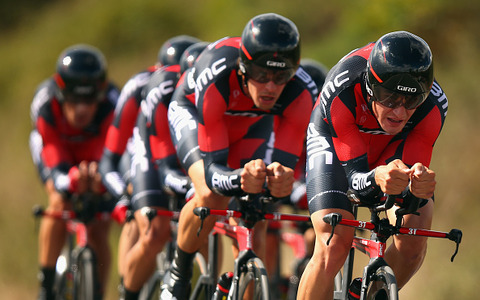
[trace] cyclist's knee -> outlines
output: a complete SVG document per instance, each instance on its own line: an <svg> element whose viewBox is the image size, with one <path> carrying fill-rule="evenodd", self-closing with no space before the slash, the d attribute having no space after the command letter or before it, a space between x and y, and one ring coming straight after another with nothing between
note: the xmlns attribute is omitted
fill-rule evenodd
<svg viewBox="0 0 480 300"><path fill-rule="evenodd" d="M334 231L334 235L332 237L332 227L323 221L323 217L327 212L317 212L311 216L315 232L315 244L312 258L313 264L317 268L327 276L333 278L341 267L347 257L352 245L354 231L352 228L343 226L337 226ZM327 245L327 240L330 243ZM349 218L351 216L345 216Z"/></svg>
<svg viewBox="0 0 480 300"><path fill-rule="evenodd" d="M408 261L414 264L422 261L426 254L427 248L427 238L422 237L400 236L396 236L395 239L395 246L403 259Z"/></svg>
<svg viewBox="0 0 480 300"><path fill-rule="evenodd" d="M161 217L157 217L152 220L150 227L146 233L141 235L140 239L145 251L151 255L155 255L162 250L165 244L170 237L170 227L168 218Z"/></svg>
<svg viewBox="0 0 480 300"><path fill-rule="evenodd" d="M222 196L212 191L208 191L210 192L203 193L203 194L193 198L192 201L195 201L196 206L204 206L217 209L225 209L228 205L229 199L231 198L223 196Z"/></svg>

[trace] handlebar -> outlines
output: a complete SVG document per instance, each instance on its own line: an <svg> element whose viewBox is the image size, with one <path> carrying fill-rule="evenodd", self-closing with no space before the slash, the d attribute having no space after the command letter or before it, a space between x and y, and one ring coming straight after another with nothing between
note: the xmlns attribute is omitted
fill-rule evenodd
<svg viewBox="0 0 480 300"><path fill-rule="evenodd" d="M338 213L331 213L324 216L322 220L332 226L331 234L326 243L328 246L333 237L335 228L337 225L341 225L370 230L380 235L385 240L391 236L398 234L429 237L446 238L456 243L456 248L454 253L451 258L452 263L459 250L459 245L462 239L462 231L458 229L452 229L449 233L423 229L401 227L402 216L409 213L419 214L416 212L419 202L411 204L399 213L396 213L397 218L396 225L391 225L386 218L381 220L378 217L378 213L386 210L392 207L396 201L396 197L389 195L384 203L371 207L369 207L372 212L372 218L371 222L343 219L342 215ZM401 207L397 212L402 209ZM413 212L410 210L414 209Z"/></svg>
<svg viewBox="0 0 480 300"><path fill-rule="evenodd" d="M244 220L247 227L252 227L257 221L264 220L289 221L304 222L309 222L311 217L307 216L294 214L272 213L268 213L261 210L257 210L249 204L252 204L253 199L251 195L247 195L237 199L246 206L241 205L240 211L232 210L217 210L206 207L196 207L192 212L200 218L201 222L197 235L198 236L203 228L203 223L206 218L211 215L240 218ZM254 199L260 199L263 201L268 201L269 197L265 197L261 195Z"/></svg>

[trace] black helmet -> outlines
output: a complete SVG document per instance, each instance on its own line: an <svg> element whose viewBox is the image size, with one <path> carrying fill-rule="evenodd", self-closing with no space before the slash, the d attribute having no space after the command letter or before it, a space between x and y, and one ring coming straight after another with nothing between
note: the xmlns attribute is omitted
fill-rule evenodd
<svg viewBox="0 0 480 300"><path fill-rule="evenodd" d="M179 63L181 68L180 73L182 74L188 69L192 67L195 61L204 49L208 46L209 42L198 42L188 47L182 54L180 58L180 63Z"/></svg>
<svg viewBox="0 0 480 300"><path fill-rule="evenodd" d="M311 76L313 80L316 84L319 90L321 89L327 76L328 70L324 65L317 61L312 59L306 58L305 59L301 59L300 64L305 71Z"/></svg>
<svg viewBox="0 0 480 300"><path fill-rule="evenodd" d="M418 107L427 97L433 83L433 63L431 50L426 42L419 37L411 33L404 31L395 31L387 34L381 37L375 44L368 59L367 83L368 91L373 98L375 100L390 107L401 105L394 99L398 99L398 95L408 96L403 105L408 109L412 109Z"/></svg>
<svg viewBox="0 0 480 300"><path fill-rule="evenodd" d="M299 65L300 57L300 35L295 24L285 17L272 13L257 15L249 21L245 27L241 37L240 58L240 68L243 73L252 78L249 69L254 65L258 67L270 69L275 71L278 70L290 71L290 79L295 73Z"/></svg>
<svg viewBox="0 0 480 300"><path fill-rule="evenodd" d="M107 66L105 58L101 51L92 46L80 44L69 47L62 52L57 61L56 69L55 80L59 88L58 99L61 102L66 101L98 101L104 98L107 84L106 80Z"/></svg>
<svg viewBox="0 0 480 300"><path fill-rule="evenodd" d="M179 64L180 58L185 49L192 45L192 44L200 42L200 40L194 37L186 35L180 35L169 39L163 44L158 53L158 62L162 65L174 65Z"/></svg>

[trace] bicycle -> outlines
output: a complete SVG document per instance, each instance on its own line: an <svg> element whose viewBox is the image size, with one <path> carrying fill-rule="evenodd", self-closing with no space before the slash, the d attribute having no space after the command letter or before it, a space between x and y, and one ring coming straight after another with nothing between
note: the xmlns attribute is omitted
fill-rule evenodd
<svg viewBox="0 0 480 300"><path fill-rule="evenodd" d="M66 222L67 238L61 253L57 259L55 281L54 285L55 299L64 300L84 300L101 299L100 286L96 254L89 244L87 226L93 219L98 220L106 220L110 219L110 212L97 212L95 205L95 197L81 196L72 198L73 209L57 212L47 211L39 205L34 206L33 213L35 218L46 217L56 218Z"/></svg>
<svg viewBox="0 0 480 300"><path fill-rule="evenodd" d="M407 203L403 203L394 196L388 195L385 202L375 205L367 205L361 204L354 194L349 194L349 198L353 202L355 219L359 207L365 207L369 208L371 215L370 222L355 220L343 219L341 214L333 213L324 216L323 220L332 226L332 232L327 242L328 245L333 236L336 225L341 225L353 227L357 229L371 231L371 238L364 238L356 235L353 240L352 247L343 268L343 276L341 270L337 275L335 279L334 300L343 300L348 299L349 288L351 284L355 249L369 256L370 260L368 264L364 267L360 290L360 300L381 299L398 300L398 289L395 276L391 268L386 262L384 258L384 252L386 249L386 242L391 236L399 234L413 236L433 237L440 238L446 238L456 243L456 248L454 253L451 258L452 263L457 253L462 237L462 232L457 229L453 229L449 232L444 232L422 229L402 227L403 216L409 214L414 214L418 215L419 199ZM396 220L395 225L390 224L388 218L380 218L380 213L393 207L396 204L400 206L396 211Z"/></svg>
<svg viewBox="0 0 480 300"><path fill-rule="evenodd" d="M238 257L234 261L234 266L232 282L228 290L228 300L242 299L249 288L253 287L252 291L254 299L270 300L271 298L267 273L261 259L257 257L252 248L253 227L257 222L262 220L289 221L299 221L306 222L310 220L309 216L302 215L275 213L269 213L265 212L265 204L271 201L271 197L249 195L239 198L235 198L238 202L239 206L239 210L216 210L205 207L198 207L194 209L194 213L203 221L198 232L202 230L203 222L207 216L218 216L238 218L240 221L238 225L231 225L222 221L217 221L210 236L209 256L214 257L215 245L216 240L219 234L227 236L238 243L239 251ZM197 283L189 299L197 299L202 289L205 290L206 299L211 299L213 295L217 278L216 269L214 264L215 260L209 259L207 274L202 274ZM260 207L255 206L260 202Z"/></svg>

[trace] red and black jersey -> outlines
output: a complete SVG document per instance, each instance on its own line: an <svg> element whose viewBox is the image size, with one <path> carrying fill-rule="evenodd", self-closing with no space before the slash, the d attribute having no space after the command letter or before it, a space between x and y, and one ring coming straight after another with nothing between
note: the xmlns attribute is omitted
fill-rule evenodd
<svg viewBox="0 0 480 300"><path fill-rule="evenodd" d="M338 157L347 175L350 188L359 191L361 195L368 196L370 191L376 193L373 177L368 175L371 170L380 165L384 165L395 159L400 159L409 166L419 161L427 167L430 163L434 144L442 129L447 112L448 104L447 98L438 83L434 81L430 94L424 103L418 107L401 132L395 135L389 135L382 129L377 121L367 100L366 80L367 60L374 44L370 43L364 47L354 50L343 58L329 72L319 98L312 113L308 131L307 150L307 177L314 177L316 160L321 158L325 163L329 162L334 154ZM332 138L333 146L322 136L326 134ZM312 195L323 192L317 189Z"/></svg>
<svg viewBox="0 0 480 300"><path fill-rule="evenodd" d="M86 129L77 129L70 126L63 114L61 106L56 97L57 87L53 79L48 79L40 85L35 94L31 107L31 114L33 123L41 138L42 144L40 157L41 163L44 167L51 170L51 176L54 180L56 188L60 191L64 191L73 192L67 175L71 167L75 166L82 161L99 161L102 155L106 135L108 127L112 121L114 108L119 94L118 88L112 83L110 83L105 98L100 102L95 116L91 124Z"/></svg>
<svg viewBox="0 0 480 300"><path fill-rule="evenodd" d="M308 81L312 79L301 67L295 76L288 82L273 109L267 111L258 108L254 105L253 100L244 93L242 79L238 71L239 50L241 39L237 37L225 38L211 44L204 50L175 93L175 100L182 101L190 101L195 103L198 126L198 144L201 151L204 155L205 168L207 185L221 194L228 195L241 193L238 173L243 165L240 161L230 159L232 154L229 148L233 144L239 142L250 131L252 126L267 116L278 116L278 125L275 130L275 136L271 161L276 161L293 169L301 153L306 128L314 101L313 90L308 87ZM219 178L224 178L229 184L217 183ZM246 148L241 150L246 153L251 150ZM264 128L270 133L273 129ZM273 124L273 117L269 121Z"/></svg>
<svg viewBox="0 0 480 300"><path fill-rule="evenodd" d="M178 161L174 145L170 136L170 130L167 117L167 111L174 91L180 76L180 65L173 65L163 67L152 74L151 79L144 89L145 98L141 104L141 110L137 122L138 133L141 140L145 141L145 145L152 161L157 167L161 188L166 189L175 193L185 195L190 186L191 181L184 173Z"/></svg>
<svg viewBox="0 0 480 300"><path fill-rule="evenodd" d="M104 184L111 194L117 197L121 196L125 192L126 184L122 175L119 170L119 166L122 156L126 149L128 140L132 135L141 102L144 97L143 93L143 89L150 79L151 75L160 67L154 65L138 73L131 77L122 88L115 110L114 118L108 130L105 145L104 153L100 163L99 170L102 175L102 179Z"/></svg>

